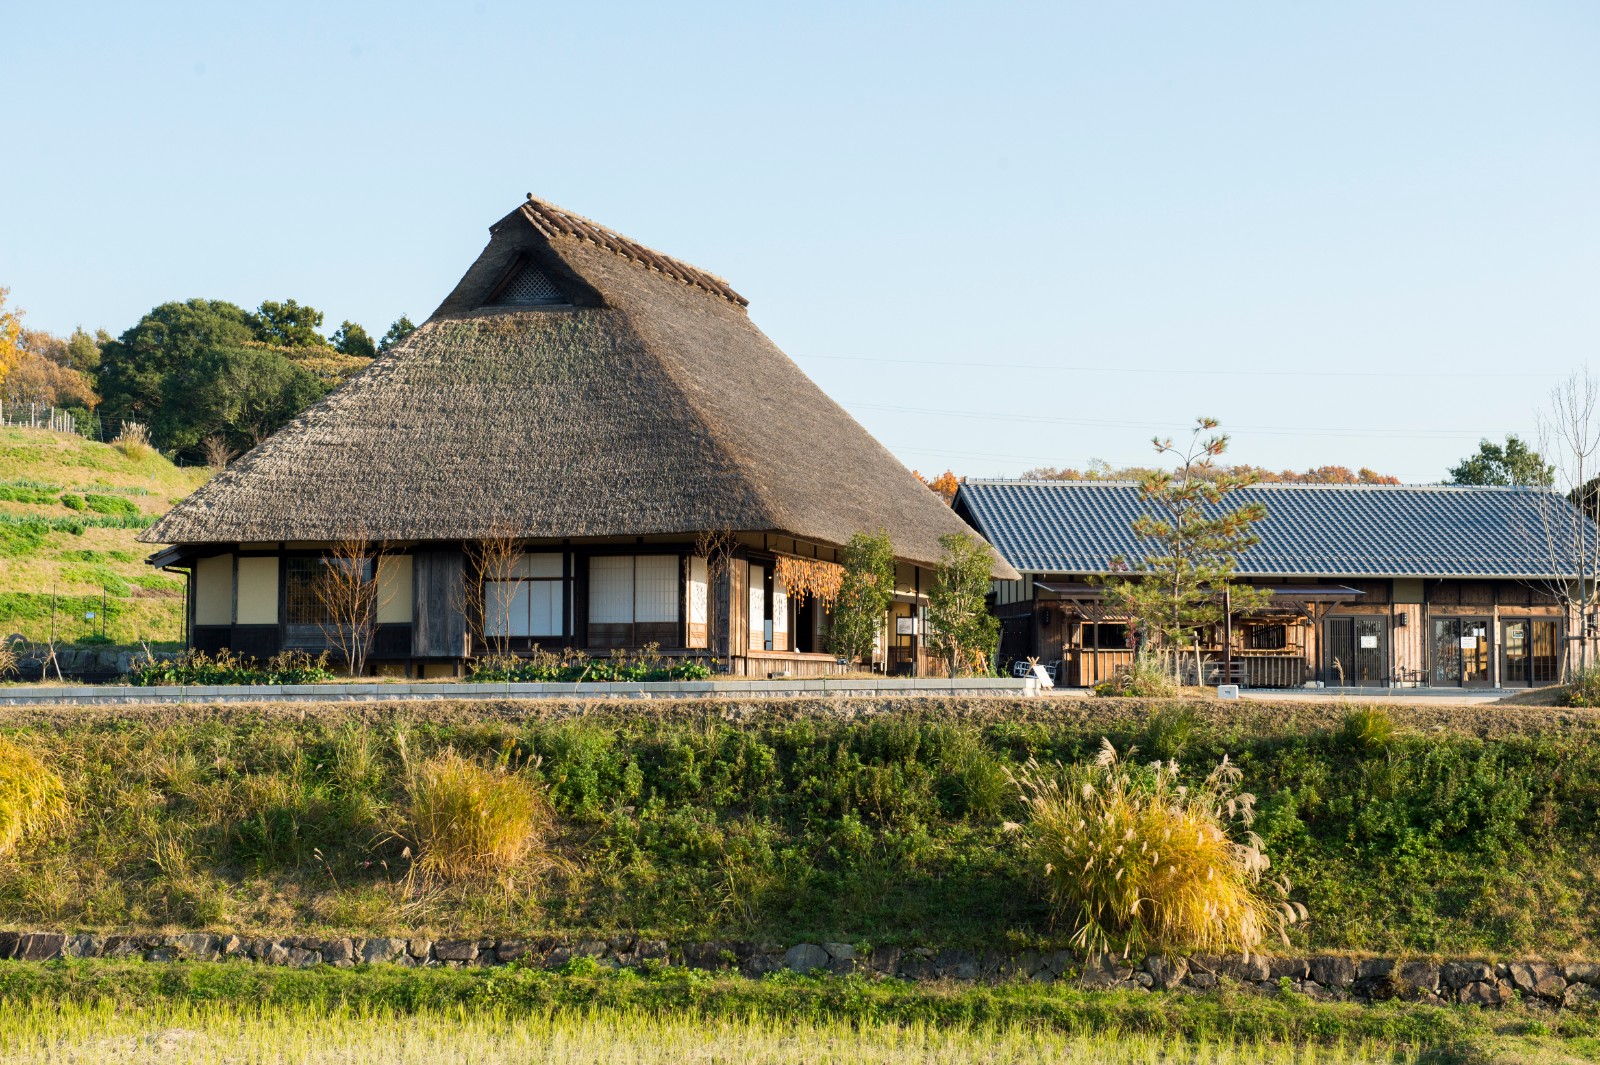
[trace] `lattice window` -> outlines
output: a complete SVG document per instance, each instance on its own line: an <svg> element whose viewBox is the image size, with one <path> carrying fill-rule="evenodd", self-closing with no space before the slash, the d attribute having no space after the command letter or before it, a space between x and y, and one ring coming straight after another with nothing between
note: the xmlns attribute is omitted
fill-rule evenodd
<svg viewBox="0 0 1600 1065"><path fill-rule="evenodd" d="M550 279L545 273L532 265L521 268L494 301L496 305L509 306L518 306L564 304L568 302L568 298Z"/></svg>

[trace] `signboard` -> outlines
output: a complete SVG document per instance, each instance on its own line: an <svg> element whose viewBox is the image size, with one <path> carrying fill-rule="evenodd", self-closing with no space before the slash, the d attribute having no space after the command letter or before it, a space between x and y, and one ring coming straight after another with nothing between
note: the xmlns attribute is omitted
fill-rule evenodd
<svg viewBox="0 0 1600 1065"><path fill-rule="evenodd" d="M916 635L918 632L917 617L898 617L896 620L896 634L902 636Z"/></svg>
<svg viewBox="0 0 1600 1065"><path fill-rule="evenodd" d="M1044 666L1036 663L1032 667L1032 674L1037 681L1040 688L1049 689L1054 689L1054 682L1050 677Z"/></svg>
<svg viewBox="0 0 1600 1065"><path fill-rule="evenodd" d="M1360 638L1360 649L1377 649L1378 645L1378 637L1375 635L1362 635Z"/></svg>
<svg viewBox="0 0 1600 1065"><path fill-rule="evenodd" d="M1477 636L1462 636L1459 640L1460 649L1465 650L1471 650L1477 647Z"/></svg>

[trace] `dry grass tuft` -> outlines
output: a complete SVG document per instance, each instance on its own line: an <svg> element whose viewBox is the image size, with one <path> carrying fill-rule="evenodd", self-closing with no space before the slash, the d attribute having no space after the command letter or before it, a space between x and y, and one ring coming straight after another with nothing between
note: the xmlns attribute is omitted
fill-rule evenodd
<svg viewBox="0 0 1600 1065"><path fill-rule="evenodd" d="M0 738L0 856L8 855L27 839L47 831L64 821L71 811L60 776L48 768L36 755L8 740Z"/></svg>
<svg viewBox="0 0 1600 1065"><path fill-rule="evenodd" d="M405 828L401 833L415 850L417 866L426 875L449 880L462 880L501 873L549 858L546 846L553 816L541 788L524 774L508 769L503 763L487 767L448 748L414 765L406 758Z"/></svg>
<svg viewBox="0 0 1600 1065"><path fill-rule="evenodd" d="M150 441L148 430L141 422L125 422L112 444L127 457L136 461L142 461L149 458L155 453Z"/></svg>
<svg viewBox="0 0 1600 1065"><path fill-rule="evenodd" d="M1253 796L1238 792L1239 770L1225 759L1199 788L1180 785L1175 761L1139 766L1121 760L1106 740L1100 754L1092 763L1049 772L1031 760L1015 778L1029 816L1028 825L1007 827L1026 832L1026 845L1039 861L1059 916L1075 922L1074 944L1091 951L1121 950L1125 954L1155 951L1252 952L1273 935L1286 943L1285 926L1305 915L1304 907L1287 902L1288 883L1263 880L1269 861L1249 825L1253 817ZM1246 842L1236 842L1227 835L1230 822L1246 829Z"/></svg>

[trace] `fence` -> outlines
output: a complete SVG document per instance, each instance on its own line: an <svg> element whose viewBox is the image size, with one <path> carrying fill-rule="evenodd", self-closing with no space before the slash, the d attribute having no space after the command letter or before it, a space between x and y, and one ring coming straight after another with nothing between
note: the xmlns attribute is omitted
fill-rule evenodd
<svg viewBox="0 0 1600 1065"><path fill-rule="evenodd" d="M60 408L32 403L24 404L19 403L7 404L0 402L0 424L45 429L65 433L77 433L77 422L75 416Z"/></svg>

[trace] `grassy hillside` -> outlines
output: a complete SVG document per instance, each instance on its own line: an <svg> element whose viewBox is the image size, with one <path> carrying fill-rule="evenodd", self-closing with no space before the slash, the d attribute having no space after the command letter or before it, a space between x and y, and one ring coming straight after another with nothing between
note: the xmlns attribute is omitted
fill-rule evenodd
<svg viewBox="0 0 1600 1065"><path fill-rule="evenodd" d="M156 572L143 563L154 547L136 542L137 533L201 483L208 474L204 469L179 469L150 448L130 452L72 435L15 427L0 427L0 634L0 639L16 632L36 641L50 634L53 596L57 631L69 642L97 637L102 631L101 604L104 595L104 634L113 643L170 642L182 637L182 584L174 577ZM83 617L90 610L98 616L92 622Z"/></svg>
<svg viewBox="0 0 1600 1065"><path fill-rule="evenodd" d="M642 934L674 940L736 939L1011 949L1065 945L1072 928L1051 921L1036 873L1002 822L1022 816L1008 774L1027 760L1074 762L1092 757L1103 737L1144 757L1176 757L1195 781L1228 754L1260 801L1256 830L1312 917L1293 931L1298 949L1420 953L1600 956L1600 716L1509 708L1352 713L1324 708L1299 721L1249 708L1169 706L1154 714L1122 704L1029 700L870 703L572 704L461 704L19 712L0 731L61 771L74 814L68 826L0 868L0 912L12 923L124 930L178 926L312 934ZM413 870L404 816L406 764L448 747L483 761L501 760L542 790L552 815L553 860L467 882L433 883Z"/></svg>

